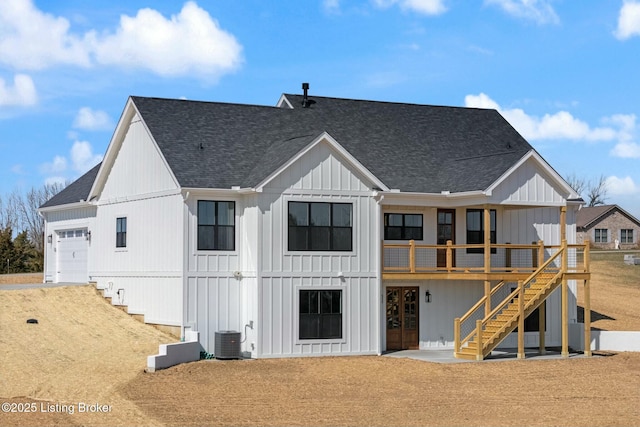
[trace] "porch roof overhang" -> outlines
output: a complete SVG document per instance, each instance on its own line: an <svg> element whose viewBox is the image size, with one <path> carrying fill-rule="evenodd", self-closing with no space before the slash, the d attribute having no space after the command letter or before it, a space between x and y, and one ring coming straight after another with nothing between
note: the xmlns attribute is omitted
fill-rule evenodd
<svg viewBox="0 0 640 427"><path fill-rule="evenodd" d="M447 191L443 191L440 193L430 193L402 192L398 190L391 190L389 191L374 191L373 195L380 205L439 207L445 208L454 207L483 206L501 206L508 209L524 209L546 207L561 207L570 205L584 203L581 201L564 200L557 202L541 202L539 201L531 202L504 200L497 200L493 197L492 192L481 190L451 193Z"/></svg>

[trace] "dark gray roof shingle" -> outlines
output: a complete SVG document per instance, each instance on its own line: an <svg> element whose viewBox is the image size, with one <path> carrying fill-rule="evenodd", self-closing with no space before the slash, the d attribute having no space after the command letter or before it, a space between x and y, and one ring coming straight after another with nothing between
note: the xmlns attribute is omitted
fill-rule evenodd
<svg viewBox="0 0 640 427"><path fill-rule="evenodd" d="M87 199L100 167L102 163L99 163L79 178L39 207L43 208L74 203Z"/></svg>
<svg viewBox="0 0 640 427"><path fill-rule="evenodd" d="M528 152L533 149L497 111L492 110L356 100L311 96L315 103L309 108L302 108L302 95L284 94L294 109L262 106L137 97L132 99L181 186L188 188L229 188L233 186L254 187L325 131L333 137L353 156L387 186L405 192L439 193L443 191L458 192L486 189Z"/></svg>
<svg viewBox="0 0 640 427"><path fill-rule="evenodd" d="M533 148L494 110L435 106L314 97L315 103L309 108L302 108L302 95L285 95L294 109L257 106L133 97L133 100L180 183L184 187L207 188L229 188L234 185L245 187L254 186L303 148L314 138L326 131L388 187L410 192L438 193L444 191L458 192L485 189Z"/></svg>

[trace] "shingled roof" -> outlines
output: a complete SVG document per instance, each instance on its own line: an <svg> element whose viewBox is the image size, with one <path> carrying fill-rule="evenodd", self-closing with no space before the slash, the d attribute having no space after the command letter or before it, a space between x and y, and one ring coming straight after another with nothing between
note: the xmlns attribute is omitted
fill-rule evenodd
<svg viewBox="0 0 640 427"><path fill-rule="evenodd" d="M209 188L254 187L325 131L388 187L406 192L439 193L446 190L452 193L487 189L532 148L498 112L493 110L357 100L313 96L314 104L303 109L301 95L284 94L283 98L292 108L288 108L139 97L131 98L181 186L187 188Z"/></svg>
<svg viewBox="0 0 640 427"><path fill-rule="evenodd" d="M579 230L584 230L592 227L607 217L615 212L619 212L633 222L640 225L640 221L629 213L617 205L600 205L592 207L584 207L579 210L576 217L576 225Z"/></svg>
<svg viewBox="0 0 640 427"><path fill-rule="evenodd" d="M82 201L86 201L101 165L101 163L99 163L86 173L50 199L39 208L43 208L55 206L76 203Z"/></svg>

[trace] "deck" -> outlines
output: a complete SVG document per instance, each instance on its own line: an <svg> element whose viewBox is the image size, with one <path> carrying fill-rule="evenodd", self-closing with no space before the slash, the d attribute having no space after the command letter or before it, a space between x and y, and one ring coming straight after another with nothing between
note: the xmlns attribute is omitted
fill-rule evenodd
<svg viewBox="0 0 640 427"><path fill-rule="evenodd" d="M564 279L590 280L589 261L589 244L580 244L546 245L541 241L531 244L454 245L450 240L444 245L434 245L416 244L413 240L405 244L382 244L382 279L387 280L454 280L511 281L525 280L541 265L552 257L566 245L567 253L566 268L564 272ZM561 262L556 261L557 272L562 268Z"/></svg>

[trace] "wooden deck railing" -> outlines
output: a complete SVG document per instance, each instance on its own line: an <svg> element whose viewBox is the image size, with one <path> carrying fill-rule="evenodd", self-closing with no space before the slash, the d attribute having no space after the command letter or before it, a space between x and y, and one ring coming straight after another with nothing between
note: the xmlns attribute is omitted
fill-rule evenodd
<svg viewBox="0 0 640 427"><path fill-rule="evenodd" d="M444 245L432 245L416 244L413 240L405 244L382 244L382 273L405 273L409 274L424 273L533 273L540 265L560 251L561 245L546 245L541 241L531 244L493 244L486 246L482 244L471 245L467 244L457 245L449 241ZM576 244L567 245L568 271L577 273L588 272L588 243L580 245ZM488 246L490 253L489 258L483 255Z"/></svg>

